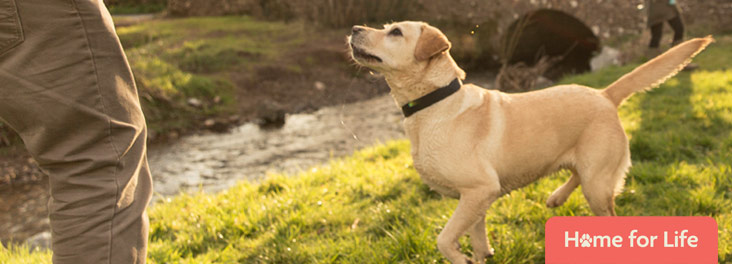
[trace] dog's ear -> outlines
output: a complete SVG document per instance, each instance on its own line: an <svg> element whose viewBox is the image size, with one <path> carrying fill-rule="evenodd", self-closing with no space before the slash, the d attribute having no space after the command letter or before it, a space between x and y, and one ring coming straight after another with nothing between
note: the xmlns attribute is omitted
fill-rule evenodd
<svg viewBox="0 0 732 264"><path fill-rule="evenodd" d="M448 40L445 35L436 28L428 25L422 25L422 32L417 42L417 45L415 51L415 55L416 59L420 61L428 59L447 50L451 47L451 43Z"/></svg>

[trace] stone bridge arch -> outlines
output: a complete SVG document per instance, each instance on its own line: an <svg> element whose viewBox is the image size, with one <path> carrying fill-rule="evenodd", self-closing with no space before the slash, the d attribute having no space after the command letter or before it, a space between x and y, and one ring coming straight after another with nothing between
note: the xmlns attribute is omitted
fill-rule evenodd
<svg viewBox="0 0 732 264"><path fill-rule="evenodd" d="M522 63L528 66L533 66L540 61L548 59L552 64L543 75L548 78L556 80L567 74L582 73L590 70L590 60L601 48L600 38L593 33L592 29L579 19L563 11L552 9L538 9L528 12L512 22L507 28L500 41L500 51L503 62L509 64Z"/></svg>

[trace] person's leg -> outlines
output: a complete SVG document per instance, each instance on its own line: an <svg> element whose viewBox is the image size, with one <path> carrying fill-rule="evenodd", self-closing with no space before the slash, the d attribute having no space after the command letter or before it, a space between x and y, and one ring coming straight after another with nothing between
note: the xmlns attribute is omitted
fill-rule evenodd
<svg viewBox="0 0 732 264"><path fill-rule="evenodd" d="M51 196L49 203L54 263L144 263L146 256L148 221L145 211L151 197L152 185L146 158L146 128L132 74L115 32L111 18L101 0L0 0L1 4L16 3L26 41L0 54L0 118L19 133L29 151L49 175Z"/></svg>
<svg viewBox="0 0 732 264"><path fill-rule="evenodd" d="M651 33L651 39L649 44L649 48L654 49L655 49L659 48L662 35L663 31L663 23L658 23L656 24L655 24L650 27Z"/></svg>
<svg viewBox="0 0 732 264"><path fill-rule="evenodd" d="M671 27L673 29L674 33L672 44L672 46L674 46L682 42L684 37L684 25L683 21L680 16L677 16L672 19L668 21L668 23Z"/></svg>
<svg viewBox="0 0 732 264"><path fill-rule="evenodd" d="M645 56L646 57L650 59L655 57L659 55L660 54L660 50L659 48L663 30L663 23L659 23L652 25L650 28L651 33L651 37L648 50L646 51Z"/></svg>

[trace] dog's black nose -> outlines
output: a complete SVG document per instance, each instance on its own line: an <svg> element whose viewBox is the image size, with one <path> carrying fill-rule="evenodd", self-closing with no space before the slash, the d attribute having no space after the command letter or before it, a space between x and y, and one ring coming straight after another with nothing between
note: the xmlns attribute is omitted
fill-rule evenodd
<svg viewBox="0 0 732 264"><path fill-rule="evenodd" d="M364 28L360 26L353 26L352 29L352 34L354 34L354 35L360 32L364 31Z"/></svg>

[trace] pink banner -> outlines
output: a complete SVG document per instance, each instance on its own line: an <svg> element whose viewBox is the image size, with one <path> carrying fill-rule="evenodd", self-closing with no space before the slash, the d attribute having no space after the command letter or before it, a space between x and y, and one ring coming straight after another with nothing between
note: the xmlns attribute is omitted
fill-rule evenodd
<svg viewBox="0 0 732 264"><path fill-rule="evenodd" d="M651 216L647 217L552 217L546 222L545 243L545 263L700 263L717 263L718 257L718 229L716 221L711 217L696 216L688 217L670 217Z"/></svg>

